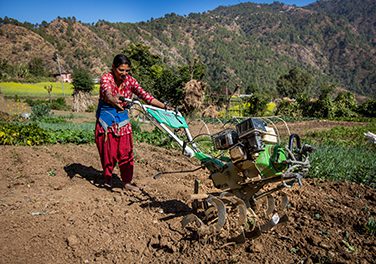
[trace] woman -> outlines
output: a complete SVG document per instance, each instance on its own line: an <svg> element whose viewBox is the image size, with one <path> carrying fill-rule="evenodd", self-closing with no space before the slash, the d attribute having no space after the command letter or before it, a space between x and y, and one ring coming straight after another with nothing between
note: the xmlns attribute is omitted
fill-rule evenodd
<svg viewBox="0 0 376 264"><path fill-rule="evenodd" d="M100 84L100 97L97 112L97 120L95 132L95 140L99 153L103 170L103 174L106 187L112 188L112 173L116 163L118 163L121 175L122 181L126 190L139 191L138 187L132 184L134 165L132 130L126 107L126 103L121 101L119 97L131 98L133 93L147 103L160 108L166 108L166 105L156 99L142 88L138 83L136 79L129 75L131 68L131 62L124 54L118 54L113 58L112 70L101 77Z"/></svg>

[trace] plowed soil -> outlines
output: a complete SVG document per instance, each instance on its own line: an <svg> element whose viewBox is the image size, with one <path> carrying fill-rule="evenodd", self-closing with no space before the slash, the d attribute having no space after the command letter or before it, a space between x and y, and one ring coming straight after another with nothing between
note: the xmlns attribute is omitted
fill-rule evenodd
<svg viewBox="0 0 376 264"><path fill-rule="evenodd" d="M371 215L376 216L376 193L374 189L353 183L331 182L314 179L303 179L303 186L286 190L290 203L287 223L276 227L258 238L242 244L229 243L221 238L206 238L194 239L182 229L180 222L185 214L190 214L191 204L187 201L193 190L194 177L201 179L201 191L210 190L212 186L207 171L202 170L190 173L164 175L156 181L152 176L161 171L192 169L197 167L177 150L168 150L141 143L135 144L136 166L134 181L143 191L137 194L124 191L119 187L118 169L115 170L115 188L111 190L92 184L101 171L96 145L57 145L32 147L0 146L0 194L0 263L375 263L376 239L364 228Z"/></svg>

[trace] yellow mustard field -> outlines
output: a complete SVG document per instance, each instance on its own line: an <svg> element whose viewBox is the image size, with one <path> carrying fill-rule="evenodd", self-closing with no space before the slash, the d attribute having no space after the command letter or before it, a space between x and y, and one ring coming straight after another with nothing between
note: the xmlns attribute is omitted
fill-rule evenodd
<svg viewBox="0 0 376 264"><path fill-rule="evenodd" d="M46 88L52 85L52 89L51 96L57 97L67 95L71 95L73 92L73 85L69 83L53 82L26 83L8 82L0 82L0 93L6 96L29 96L44 97L49 95ZM98 94L99 90L99 85L95 85L95 87L92 94Z"/></svg>

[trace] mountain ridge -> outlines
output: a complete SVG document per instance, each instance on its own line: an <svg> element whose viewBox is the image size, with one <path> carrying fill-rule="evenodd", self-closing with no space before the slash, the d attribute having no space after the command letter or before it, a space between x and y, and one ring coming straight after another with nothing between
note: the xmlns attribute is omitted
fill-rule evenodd
<svg viewBox="0 0 376 264"><path fill-rule="evenodd" d="M180 16L172 13L160 18L138 23L111 23L103 20L90 24L81 23L74 18L57 18L49 23L45 22L37 26L8 19L2 19L0 25L0 59L11 64L26 63L36 56L41 56L46 66L52 71L57 72L57 64L50 55L56 53L60 54L62 66L69 72L74 67L86 67L96 76L107 70L113 56L123 50L131 43L143 43L151 47L153 53L164 58L170 64L188 63L198 57L208 68L207 80L214 90L220 91L225 83L233 86L237 84L241 85L244 92L268 90L274 91L276 80L291 68L300 67L318 78L317 84L324 80L336 81L337 85L363 95L376 96L376 42L374 26L376 14L376 3L372 1L329 0L317 2L304 7L291 6L276 2L269 5L264 4L244 3L227 7L221 6L211 11ZM25 28L30 31L30 36L38 35L44 39L44 44L32 39L28 40L10 26ZM44 47L52 47L53 52ZM48 51L42 56L39 52ZM35 53L28 52L27 47Z"/></svg>

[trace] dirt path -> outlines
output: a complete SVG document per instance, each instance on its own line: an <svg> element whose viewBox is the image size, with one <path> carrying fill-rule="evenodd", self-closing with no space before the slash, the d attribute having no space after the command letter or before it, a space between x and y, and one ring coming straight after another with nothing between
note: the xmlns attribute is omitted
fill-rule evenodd
<svg viewBox="0 0 376 264"><path fill-rule="evenodd" d="M193 173L167 175L158 180L151 179L160 170L195 168L192 164L177 151L170 151L144 144L136 144L136 165L135 182L144 190L142 194L133 195L116 188L112 191L94 186L91 182L101 171L95 145L59 145L35 147L20 147L0 146L1 155L0 192L0 263L273 263L374 263L376 248L375 236L368 235L364 227L371 215L376 216L376 191L358 184L329 182L306 179L302 188L296 187L287 191L290 198L289 222L255 240L239 245L226 244L220 240L190 240L180 225L181 218L191 210L186 204L187 198L192 192L194 176L203 180L203 189L212 187L205 171Z"/></svg>

